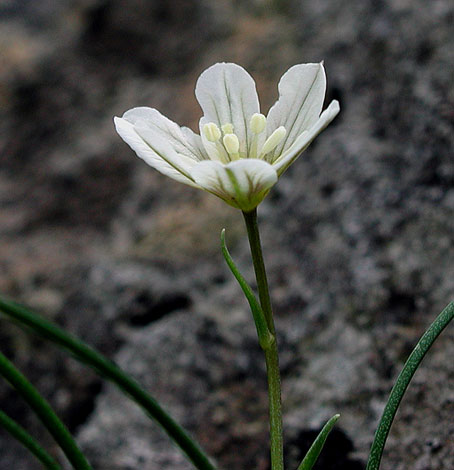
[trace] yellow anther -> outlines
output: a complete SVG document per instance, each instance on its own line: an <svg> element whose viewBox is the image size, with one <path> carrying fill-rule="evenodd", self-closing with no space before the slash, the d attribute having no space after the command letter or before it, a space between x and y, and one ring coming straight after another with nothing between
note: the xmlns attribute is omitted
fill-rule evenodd
<svg viewBox="0 0 454 470"><path fill-rule="evenodd" d="M207 140L211 142L216 142L220 139L221 135L221 132L219 128L215 123L211 122L206 124L203 127L203 132Z"/></svg>
<svg viewBox="0 0 454 470"><path fill-rule="evenodd" d="M266 117L262 114L258 113L254 113L251 118L250 121L250 125L251 131L255 134L260 134L265 129L266 125Z"/></svg>
<svg viewBox="0 0 454 470"><path fill-rule="evenodd" d="M234 134L226 134L223 138L223 142L226 149L229 155L234 156L238 155L239 147L239 142L238 137Z"/></svg>
<svg viewBox="0 0 454 470"><path fill-rule="evenodd" d="M224 134L225 135L229 134L233 134L234 130L234 128L232 124L231 123L227 123L221 126L222 131Z"/></svg>
<svg viewBox="0 0 454 470"><path fill-rule="evenodd" d="M261 154L264 155L272 151L273 151L286 135L286 129L282 126L281 126L275 130L267 139L264 144L261 150Z"/></svg>

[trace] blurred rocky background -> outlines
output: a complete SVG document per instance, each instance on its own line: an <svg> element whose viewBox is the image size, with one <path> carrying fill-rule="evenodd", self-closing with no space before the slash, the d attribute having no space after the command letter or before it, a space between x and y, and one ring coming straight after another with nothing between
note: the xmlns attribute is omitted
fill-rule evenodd
<svg viewBox="0 0 454 470"><path fill-rule="evenodd" d="M2 0L0 10L0 292L33 307L99 349L132 373L180 420L222 468L267 470L267 403L264 364L247 307L219 252L219 231L225 226L231 251L250 281L253 277L240 214L214 198L163 177L140 161L115 133L111 118L138 104L155 107L174 120L196 129L200 111L193 94L196 78L209 64L231 60L245 66L256 79L264 111L276 99L278 79L292 64L324 60L328 77L328 98L341 101L341 114L279 182L260 209L265 255L269 271L281 351L287 467L294 468L320 427L335 411L343 415L316 468L327 470L363 470L373 433L392 383L417 339L440 310L453 298L454 260L454 3L449 0L282 0L274 7L264 0L129 0ZM0 324L1 349L24 371L50 401L79 440L96 470L191 469L161 431L113 388L51 346L2 320ZM414 379L393 427L382 466L383 470L452 470L454 463L454 330L452 326L440 339ZM52 449L54 444L11 390L0 383L0 405ZM38 465L1 430L0 469L38 469Z"/></svg>

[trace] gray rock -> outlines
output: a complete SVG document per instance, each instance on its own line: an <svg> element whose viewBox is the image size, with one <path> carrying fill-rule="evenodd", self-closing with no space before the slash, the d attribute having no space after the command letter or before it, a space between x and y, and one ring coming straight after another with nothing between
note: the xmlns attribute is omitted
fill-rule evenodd
<svg viewBox="0 0 454 470"><path fill-rule="evenodd" d="M138 160L113 132L111 118L136 105L153 105L180 123L196 127L200 113L191 95L195 79L205 65L218 61L237 61L253 72L265 105L274 102L277 78L293 63L326 60L329 97L341 100L341 114L279 182L259 210L280 345L288 464L294 469L317 429L336 411L342 415L319 467L355 470L363 467L376 425L394 379L419 336L451 298L453 271L453 107L454 8L451 1L398 1L294 2L287 15L267 14L263 2L193 2L136 2L126 11L121 1L62 2L57 9L52 2L21 2L7 6L0 28L0 43L7 45L0 81L2 165L0 171L0 290L40 309L120 363L162 401L222 467L268 469L267 403L264 364L247 307L218 250L218 232L225 226L231 251L249 281L253 276L240 215L209 196L166 180ZM190 468L155 425L116 391L42 343L27 338L8 326L1 329L2 344L68 422L97 469ZM454 456L451 442L454 375L449 357L454 353L452 328L442 336L413 381L389 438L382 469L451 469ZM9 439L1 437L0 468L36 468ZM5 408L36 431L36 425L5 387L0 392Z"/></svg>

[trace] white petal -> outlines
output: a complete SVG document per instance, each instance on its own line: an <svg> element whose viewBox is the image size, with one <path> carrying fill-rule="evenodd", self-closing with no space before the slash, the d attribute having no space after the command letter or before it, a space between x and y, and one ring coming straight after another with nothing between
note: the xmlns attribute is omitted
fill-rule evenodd
<svg viewBox="0 0 454 470"><path fill-rule="evenodd" d="M283 140L276 148L273 154L275 158L285 152L293 143L302 132L311 128L319 118L323 105L326 87L326 78L323 64L309 63L311 64L301 64L291 67L281 78L278 86L279 94L279 99L272 107L269 112L267 118L267 136L280 126L284 126L287 132L286 136Z"/></svg>
<svg viewBox="0 0 454 470"><path fill-rule="evenodd" d="M165 117L157 109L146 107L138 107L127 111L122 118L136 126L148 128L168 142L177 153L193 159L199 161L207 158L206 154L202 153L203 146L199 145L197 137L201 139L188 128L183 129L174 122Z"/></svg>
<svg viewBox="0 0 454 470"><path fill-rule="evenodd" d="M264 161L256 159L245 159L235 161L224 165L215 161L204 161L197 164L193 167L191 174L197 184L204 189L216 195L224 200L229 204L246 212L253 210L263 199L267 194L272 186L276 183L278 178L276 172L271 165Z"/></svg>
<svg viewBox="0 0 454 470"><path fill-rule="evenodd" d="M253 114L259 112L259 103L254 80L242 67L231 63L219 63L212 66L203 72L197 82L195 93L204 113L205 122L215 122L220 129L224 124L231 123L234 127L234 132L237 136L241 144L240 151L245 153L250 149L252 134L248 128L249 122Z"/></svg>
<svg viewBox="0 0 454 470"><path fill-rule="evenodd" d="M202 142L201 136L197 134L188 127L182 126L181 131L184 137L188 143L193 149L195 154L199 157L199 160L209 159L209 157L206 152L206 151Z"/></svg>
<svg viewBox="0 0 454 470"><path fill-rule="evenodd" d="M317 122L308 131L304 131L284 154L273 163L273 166L279 176L285 171L312 142L317 136L320 133L324 130L340 111L339 101L333 100L325 111L324 110Z"/></svg>
<svg viewBox="0 0 454 470"><path fill-rule="evenodd" d="M125 142L135 151L138 156L151 166L165 175L170 177L178 181L191 186L198 187L189 175L189 168L185 161L181 166L181 158L174 152L170 146L163 143L159 137L152 140L154 143L153 149L136 130L134 125L122 118L115 117L114 119L116 130ZM191 160L192 166L195 162Z"/></svg>

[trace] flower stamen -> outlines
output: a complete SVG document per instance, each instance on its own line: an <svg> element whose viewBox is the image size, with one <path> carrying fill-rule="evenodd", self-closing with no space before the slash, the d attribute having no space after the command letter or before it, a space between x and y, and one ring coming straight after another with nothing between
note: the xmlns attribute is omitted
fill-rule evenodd
<svg viewBox="0 0 454 470"><path fill-rule="evenodd" d="M249 158L257 158L258 135L264 131L266 127L266 117L262 114L258 113L254 113L251 118L249 124L251 130L253 134L249 154Z"/></svg>
<svg viewBox="0 0 454 470"><path fill-rule="evenodd" d="M239 149L240 145L238 137L234 134L232 133L228 133L230 134L226 134L223 138L223 142L224 146L228 153L231 160L237 160L240 158L239 153Z"/></svg>
<svg viewBox="0 0 454 470"><path fill-rule="evenodd" d="M215 123L211 122L210 123L206 123L203 127L203 131L205 136L207 140L214 143L215 142L219 140L221 136L221 132L219 128Z"/></svg>
<svg viewBox="0 0 454 470"><path fill-rule="evenodd" d="M287 132L284 126L281 126L275 130L267 139L263 145L260 154L259 158L263 158L267 154L274 150L277 146L284 138Z"/></svg>
<svg viewBox="0 0 454 470"><path fill-rule="evenodd" d="M234 132L234 128L232 124L231 123L227 123L223 125L222 124L221 128L224 135L231 134L235 133Z"/></svg>
<svg viewBox="0 0 454 470"><path fill-rule="evenodd" d="M231 159L222 145L220 141L221 135L221 131L217 125L212 122L208 122L203 127L203 132L206 139L210 142L215 144L217 153L217 159L224 163L228 163Z"/></svg>
<svg viewBox="0 0 454 470"><path fill-rule="evenodd" d="M266 117L262 114L258 113L254 113L251 118L250 121L250 125L251 131L255 134L259 134L264 131L264 130L266 126Z"/></svg>

